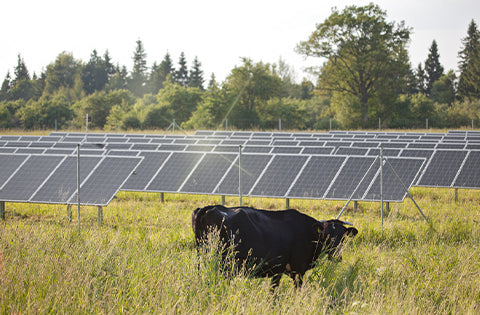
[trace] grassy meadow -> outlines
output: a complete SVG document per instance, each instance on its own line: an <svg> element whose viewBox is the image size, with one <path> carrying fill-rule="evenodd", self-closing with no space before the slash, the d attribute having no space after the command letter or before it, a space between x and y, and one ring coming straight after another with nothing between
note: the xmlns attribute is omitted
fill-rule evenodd
<svg viewBox="0 0 480 315"><path fill-rule="evenodd" d="M291 280L284 276L277 292L272 294L267 279L253 279L241 274L226 278L218 269L218 256L214 254L197 255L189 216L195 208L220 202L220 197L166 194L164 203L160 202L159 194L122 192L104 210L104 225L98 226L96 207L82 207L81 226L79 231L75 209L72 223L66 221L66 206L15 203L6 203L6 220L0 223L0 313L75 313L240 314L305 314L318 313L337 314L350 313L373 314L480 314L480 191L460 189L458 202L454 202L454 190L414 188L410 191L431 222L425 222L411 200L393 204L385 217L383 232L380 223L380 203L360 203L356 214L350 206L341 218L352 222L359 230L359 235L345 246L342 262L319 261L317 267L306 273L304 287L295 289ZM290 206L319 219L335 218L345 203L341 201L290 200ZM258 208L282 209L286 200L244 198L244 203ZM237 198L227 197L227 206L238 204Z"/></svg>

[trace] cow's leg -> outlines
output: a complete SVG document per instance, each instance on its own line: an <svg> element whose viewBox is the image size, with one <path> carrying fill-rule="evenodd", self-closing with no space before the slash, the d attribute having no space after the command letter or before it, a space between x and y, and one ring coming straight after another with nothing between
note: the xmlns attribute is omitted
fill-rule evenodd
<svg viewBox="0 0 480 315"><path fill-rule="evenodd" d="M274 291L279 285L282 275L283 274L276 274L272 277L271 282L271 291Z"/></svg>

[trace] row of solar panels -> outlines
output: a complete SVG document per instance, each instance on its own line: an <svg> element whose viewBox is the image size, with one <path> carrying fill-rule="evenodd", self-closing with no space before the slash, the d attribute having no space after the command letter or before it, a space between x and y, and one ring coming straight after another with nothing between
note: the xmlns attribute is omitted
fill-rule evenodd
<svg viewBox="0 0 480 315"><path fill-rule="evenodd" d="M242 163L242 194L254 196L296 198L348 199L358 183L360 187L354 197L357 200L379 200L378 167L366 175L364 166L373 160L380 149L360 146L341 147L346 141L337 141L338 146L325 146L325 142L314 147L288 146L252 146L247 144L242 150L247 164ZM92 197L80 198L83 204L107 205L118 189L129 190L209 194L238 195L238 165L234 166L238 157L238 145L209 145L189 144L159 144L154 148L151 143L143 143L146 138L139 136L140 143L103 142L101 150L95 143L83 143L81 151L87 160L110 161L111 157L118 156L116 161L132 162L125 156L135 156L142 159L136 162L138 167L135 175L129 177L128 171L123 178L122 172L110 182L91 181L84 187L89 187ZM29 171L38 167L29 164L43 160L36 155L30 155L26 164L13 171L7 181L0 186L0 200L9 201L60 203L72 203L74 198L75 168L72 164L75 158L70 155L75 152L80 137L75 137L77 142L69 142L68 135L52 135L43 137L21 136L10 136L0 149L16 156L26 156L19 153L42 153L45 157L52 153L61 154L62 161L42 182L42 172L32 184L27 185ZM406 185L479 188L479 152L468 150L444 150L429 148L420 150L399 148L392 142L392 148L383 149L385 156L399 156L399 158L390 158L397 167L396 172L402 175ZM406 196L404 191L393 175L387 173L384 200L389 201L401 201ZM63 171L67 182L63 182L55 172L66 169L70 171ZM95 178L93 173L103 168L93 167L87 178ZM97 135L88 134L88 140L99 139ZM24 193L18 193L24 183L28 186ZM94 185L105 185L108 189L96 189ZM425 170L417 177L426 158ZM179 140L200 140L190 136ZM117 172L113 167L107 168L107 172ZM52 162L60 157L47 157ZM316 156L311 154L331 154L328 156ZM124 171L130 168L118 166ZM397 182L388 184L388 179ZM255 162L249 167L250 160ZM52 142L54 136L58 142ZM364 182L358 182L364 176ZM3 169L4 161L0 160ZM416 166L409 169L412 163ZM234 141L239 139L223 139ZM107 195L102 192L108 190Z"/></svg>
<svg viewBox="0 0 480 315"><path fill-rule="evenodd" d="M144 151L138 153L143 159L136 171L136 175L131 176L121 190L134 191L167 192L195 194L238 195L240 182L242 195L261 197L322 199L348 200L358 185L360 185L353 199L360 200L380 200L379 176L380 162L373 164L377 157L328 155L288 155L266 154L242 154L239 175L239 154L228 153L172 152ZM425 160L421 158L392 158L390 161L405 184L410 188ZM394 176L387 171L384 181L384 201L402 201L406 193Z"/></svg>
<svg viewBox="0 0 480 315"><path fill-rule="evenodd" d="M53 155L0 154L0 201L15 202L72 204L77 202L77 160L75 156ZM113 198L141 161L142 157L92 156L83 156L80 161L80 203L86 205L106 206Z"/></svg>

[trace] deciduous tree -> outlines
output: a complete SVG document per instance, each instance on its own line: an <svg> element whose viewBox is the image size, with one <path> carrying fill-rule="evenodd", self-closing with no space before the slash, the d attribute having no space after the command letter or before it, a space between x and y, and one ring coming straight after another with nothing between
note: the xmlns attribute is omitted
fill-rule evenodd
<svg viewBox="0 0 480 315"><path fill-rule="evenodd" d="M386 12L381 10L379 6L372 4L360 7L350 5L341 11L334 8L331 15L323 22L317 25L315 30L306 41L300 42L297 47L297 52L307 56L327 59L320 70L320 89L335 94L334 98L339 106L352 106L344 112L359 112L353 116L360 120L362 126L369 126L369 117L378 115L381 107L389 103L391 99L382 99L382 97L392 98L391 93L399 93L406 88L406 78L409 74L409 63L406 51L410 36L410 28L406 27L403 21L399 23L386 21Z"/></svg>

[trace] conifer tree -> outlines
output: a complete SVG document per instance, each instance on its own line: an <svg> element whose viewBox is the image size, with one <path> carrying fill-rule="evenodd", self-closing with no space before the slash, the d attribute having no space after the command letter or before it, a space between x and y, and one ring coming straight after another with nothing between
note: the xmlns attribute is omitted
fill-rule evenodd
<svg viewBox="0 0 480 315"><path fill-rule="evenodd" d="M17 65L14 70L14 73L15 77L13 81L14 82L13 84L14 86L16 82L19 82L25 80L30 80L30 76L24 61L19 54L18 56L18 60Z"/></svg>
<svg viewBox="0 0 480 315"><path fill-rule="evenodd" d="M426 83L426 94L430 96L432 89L433 85L444 73L444 69L439 60L438 46L436 41L434 39L429 49L429 53L426 62L425 60Z"/></svg>
<svg viewBox="0 0 480 315"><path fill-rule="evenodd" d="M189 78L188 73L187 64L184 52L181 52L178 64L179 64L179 68L175 73L175 82L181 85L182 86L187 87L189 83Z"/></svg>
<svg viewBox="0 0 480 315"><path fill-rule="evenodd" d="M196 56L193 62L193 66L191 70L190 71L189 86L192 87L197 87L201 89L202 91L204 90L203 83L204 83L203 72L200 67L201 67L201 63L199 62L197 57Z"/></svg>
<svg viewBox="0 0 480 315"><path fill-rule="evenodd" d="M10 72L8 71L6 76L4 80L0 89L0 101L8 100L9 95L11 87L11 81Z"/></svg>
<svg viewBox="0 0 480 315"><path fill-rule="evenodd" d="M462 41L463 49L457 54L460 59L459 65L460 73L458 84L458 96L462 99L466 99L471 100L480 98L480 33L474 20L472 20L468 28L467 35Z"/></svg>
<svg viewBox="0 0 480 315"><path fill-rule="evenodd" d="M136 41L137 46L133 57L133 68L129 82L129 88L132 93L138 97L142 97L145 92L145 87L147 76L147 55L144 48L142 41L140 39Z"/></svg>

